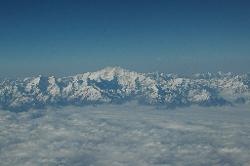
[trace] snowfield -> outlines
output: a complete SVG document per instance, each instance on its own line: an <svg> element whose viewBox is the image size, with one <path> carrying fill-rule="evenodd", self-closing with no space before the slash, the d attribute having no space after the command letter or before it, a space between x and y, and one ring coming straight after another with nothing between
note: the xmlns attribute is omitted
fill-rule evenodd
<svg viewBox="0 0 250 166"><path fill-rule="evenodd" d="M197 74L190 76L180 76L173 74L169 74L156 72L150 73L142 73L131 71L118 67L108 67L95 72L88 72L78 75L59 78L52 76L44 76L32 77L19 80L0 80L0 108L7 110L18 111L23 111L32 108L44 108L48 106L68 106L66 105L84 106L92 104L113 103L125 103L129 101L136 101L143 104L163 106L166 108L170 108L197 105L204 106L233 105L246 103L250 103L250 74L243 74L239 75L230 73L225 73L219 72L214 74L210 73Z"/></svg>
<svg viewBox="0 0 250 166"><path fill-rule="evenodd" d="M76 107L50 108L38 110L31 110L20 112L4 111L0 111L0 166L37 166L42 165L57 166L112 166L170 166L174 165L181 166L198 166L202 165L213 166L250 166L250 105L245 104L235 107L230 106L212 107L206 107L192 106L183 108L171 109L157 109L151 106L146 106L131 103L122 105L106 104L94 106Z"/></svg>

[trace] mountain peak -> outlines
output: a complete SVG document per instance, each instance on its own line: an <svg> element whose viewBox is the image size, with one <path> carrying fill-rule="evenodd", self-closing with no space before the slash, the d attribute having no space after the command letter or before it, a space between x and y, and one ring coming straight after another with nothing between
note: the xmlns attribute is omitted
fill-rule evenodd
<svg viewBox="0 0 250 166"><path fill-rule="evenodd" d="M143 103L155 105L160 105L168 107L188 106L193 104L204 105L215 105L234 104L248 102L250 101L249 85L250 79L244 75L222 74L215 74L209 73L196 75L195 77L185 78L177 76L173 77L168 77L167 74L162 73L154 75L135 72L124 69L118 66L107 67L95 72L90 72L79 75L60 78L57 78L53 76L49 77L41 76L8 82L4 81L0 82L0 107L12 110L23 110L35 107L42 107L50 105L80 105L104 103L121 103L133 100Z"/></svg>
<svg viewBox="0 0 250 166"><path fill-rule="evenodd" d="M117 75L121 74L125 72L130 72L126 69L122 68L118 66L109 66L104 68L100 70L99 71L99 72L106 73L110 73L116 75Z"/></svg>

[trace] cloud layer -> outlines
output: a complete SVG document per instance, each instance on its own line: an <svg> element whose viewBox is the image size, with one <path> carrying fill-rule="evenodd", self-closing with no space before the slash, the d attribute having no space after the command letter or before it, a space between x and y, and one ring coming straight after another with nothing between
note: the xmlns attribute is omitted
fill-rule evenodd
<svg viewBox="0 0 250 166"><path fill-rule="evenodd" d="M95 107L91 106L83 107L66 107L62 109L51 108L44 110L31 110L24 112L17 113L8 111L0 111L0 160L2 166L16 166L53 165L99 166L112 165L116 166L125 165L140 165L144 166L165 165L186 165L190 166L201 165L235 166L242 165L246 166L250 164L250 140L249 142L250 134L249 105L245 105L240 107L194 107L182 108L174 110L155 110L155 108L148 106L140 106L132 103L125 105L103 105Z"/></svg>

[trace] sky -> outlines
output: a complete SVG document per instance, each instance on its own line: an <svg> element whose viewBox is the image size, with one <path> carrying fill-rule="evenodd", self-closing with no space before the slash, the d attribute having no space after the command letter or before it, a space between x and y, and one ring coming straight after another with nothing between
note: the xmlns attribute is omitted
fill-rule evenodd
<svg viewBox="0 0 250 166"><path fill-rule="evenodd" d="M242 73L249 72L250 56L250 1L246 0L174 0L136 0L86 0L79 1L59 0L12 0L10 1L0 1L0 77L21 77L41 74L61 76L97 70L107 66L119 66L133 70L145 72L152 71L160 71L168 73L185 73L212 72L220 71Z"/></svg>

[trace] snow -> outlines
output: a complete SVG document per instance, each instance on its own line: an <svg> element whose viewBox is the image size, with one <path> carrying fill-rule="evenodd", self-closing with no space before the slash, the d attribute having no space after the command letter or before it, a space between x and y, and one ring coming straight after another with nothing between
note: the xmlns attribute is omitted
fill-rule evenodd
<svg viewBox="0 0 250 166"><path fill-rule="evenodd" d="M89 72L68 77L58 78L53 76L47 77L42 76L27 78L23 80L5 80L0 83L0 107L12 111L34 108L39 108L54 105L54 106L71 105L83 105L105 103L125 103L132 100L152 105L163 105L166 107L176 107L194 105L210 105L210 106L230 104L231 105L240 104L236 101L249 102L250 97L249 88L249 75L235 75L231 73L225 73L220 72L216 74L209 73L199 74L189 77L179 77L178 75L159 73L140 73L123 69L119 67L108 67L95 72Z"/></svg>

